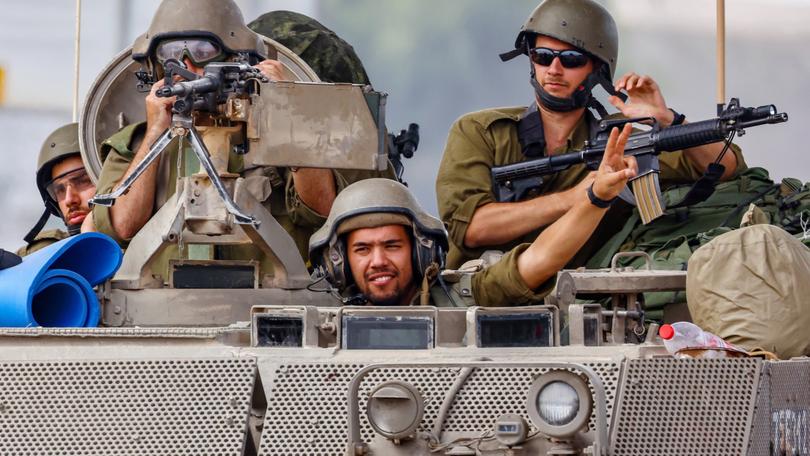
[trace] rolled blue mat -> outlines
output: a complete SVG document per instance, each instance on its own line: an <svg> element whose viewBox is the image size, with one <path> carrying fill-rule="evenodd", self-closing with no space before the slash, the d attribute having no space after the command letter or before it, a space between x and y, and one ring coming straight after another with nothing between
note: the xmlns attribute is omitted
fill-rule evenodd
<svg viewBox="0 0 810 456"><path fill-rule="evenodd" d="M108 236L98 233L85 233L65 239L24 257L22 264L0 271L0 327L28 327L32 326L55 327L96 327L100 319L100 307L93 287L112 277L122 263L122 252L117 243Z"/></svg>

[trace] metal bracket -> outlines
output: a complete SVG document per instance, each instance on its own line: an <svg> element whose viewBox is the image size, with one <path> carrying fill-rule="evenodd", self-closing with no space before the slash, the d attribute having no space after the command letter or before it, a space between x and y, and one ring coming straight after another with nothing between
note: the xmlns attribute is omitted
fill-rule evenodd
<svg viewBox="0 0 810 456"><path fill-rule="evenodd" d="M172 122L172 126L166 130L152 146L142 161L136 165L135 170L112 193L97 195L89 200L91 206L96 204L109 207L113 205L116 199L128 192L131 186L146 170L154 161L172 142L176 137L189 137L191 147L224 203L227 211L234 217L234 221L238 224L259 226L260 222L255 218L244 213L233 200L226 190L211 160L209 153L192 122L190 117L174 113Z"/></svg>

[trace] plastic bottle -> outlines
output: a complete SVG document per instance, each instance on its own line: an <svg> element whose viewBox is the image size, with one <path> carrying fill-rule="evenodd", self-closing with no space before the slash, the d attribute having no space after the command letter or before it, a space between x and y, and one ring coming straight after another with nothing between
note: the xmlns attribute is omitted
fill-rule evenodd
<svg viewBox="0 0 810 456"><path fill-rule="evenodd" d="M703 330L695 324L687 322L677 322L675 323L662 325L659 330L659 335L663 340L665 346L669 353L674 354L679 350L686 348L715 347L737 350L737 348L728 343L718 336Z"/></svg>

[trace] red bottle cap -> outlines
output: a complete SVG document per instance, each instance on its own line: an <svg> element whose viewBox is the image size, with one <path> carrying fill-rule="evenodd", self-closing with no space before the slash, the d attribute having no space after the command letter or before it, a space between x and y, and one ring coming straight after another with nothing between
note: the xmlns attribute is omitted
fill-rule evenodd
<svg viewBox="0 0 810 456"><path fill-rule="evenodd" d="M674 329L671 325L667 324L665 324L660 327L659 331L659 335L662 339L667 340L669 340L673 338L675 333Z"/></svg>

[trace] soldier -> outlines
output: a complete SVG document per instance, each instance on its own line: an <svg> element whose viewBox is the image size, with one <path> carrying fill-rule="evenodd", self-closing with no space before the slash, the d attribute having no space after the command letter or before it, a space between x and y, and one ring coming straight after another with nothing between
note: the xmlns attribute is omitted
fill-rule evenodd
<svg viewBox="0 0 810 456"><path fill-rule="evenodd" d="M84 231L92 231L92 217L87 217L90 213L88 201L95 193L96 188L85 169L79 150L78 123L71 123L58 128L47 137L42 146L38 159L38 169L36 175L36 183L46 208L42 216L35 226L25 237L27 245L19 249L17 253L23 256L30 254L53 243ZM40 231L51 214L60 218L65 222L67 232L59 229Z"/></svg>
<svg viewBox="0 0 810 456"><path fill-rule="evenodd" d="M323 82L348 83L367 85L371 83L361 61L351 45L341 38L333 31L311 17L296 12L279 10L265 13L248 24L249 28L282 44L303 59L315 72Z"/></svg>
<svg viewBox="0 0 810 456"><path fill-rule="evenodd" d="M241 12L232 0L165 0L158 9L147 32L135 40L132 52L133 58L144 66L156 81L146 99L146 122L129 126L104 142L101 154L106 157L99 181L99 192L107 193L134 170L154 142L170 124L174 99L156 97L156 91L164 85L162 63L171 58L183 61L190 70L200 74L206 63L234 59L237 55L246 56L271 80L283 79L283 67L280 62L265 58L269 52L260 36L245 26ZM260 200L293 238L304 256L309 235L322 223L336 194L345 183L339 174L329 170L301 168L295 169L258 168L254 169L231 169L247 177L267 182L255 187L265 190ZM113 237L124 246L168 199L175 190L178 151L175 147L153 164L112 207L95 206L92 211L97 230ZM238 157L230 163L239 163ZM245 248L231 247L233 251Z"/></svg>
<svg viewBox="0 0 810 456"><path fill-rule="evenodd" d="M510 164L546 155L560 154L582 149L596 122L589 108L597 109L604 117L604 108L593 98L591 90L599 84L612 95L608 100L626 117L654 117L662 127L684 123L686 118L668 107L656 82L648 76L628 73L612 83L618 55L618 36L614 20L604 8L591 0L545 0L531 14L519 33L513 50L502 55L503 61L522 55L528 56L534 98L529 107L490 109L465 115L455 122L449 134L436 184L439 212L449 231L450 244L448 266L455 267L489 249L508 250L519 244L535 239L540 231L568 212L593 183L594 175L581 164L547 177L539 194L521 202L507 203L495 202L491 191L490 168L494 166ZM702 175L706 167L718 157L723 144L712 144L660 156L660 179L662 186L693 182ZM570 265L579 266L624 223L629 214L629 206L617 203L609 212L592 238L574 258ZM721 162L725 167L724 180L746 167L739 149L732 146L733 153L725 154ZM618 96L622 90L630 96L626 103Z"/></svg>
<svg viewBox="0 0 810 456"><path fill-rule="evenodd" d="M251 30L275 40L291 50L309 65L323 82L372 85L362 62L350 44L341 38L333 31L311 17L291 11L278 10L265 13L249 23L248 26ZM350 183L372 177L381 177L396 179L394 163L390 163L385 171L340 170L341 183Z"/></svg>
<svg viewBox="0 0 810 456"><path fill-rule="evenodd" d="M606 212L606 207L595 202L615 198L638 169L634 157L623 157L624 147L631 131L628 124L621 133L615 128L611 133L604 158L593 179L591 199L583 192L568 212L530 243L519 245L490 267L479 264L437 278L447 246L447 237L441 222L423 211L406 187L396 182L383 179L369 179L351 185L337 197L325 224L312 236L309 247L311 261L344 295L361 297L356 302L367 301L374 305L410 305L415 304L500 306L539 303L552 288L554 275L577 251L588 238ZM461 285L450 292L444 281L451 281Z"/></svg>

